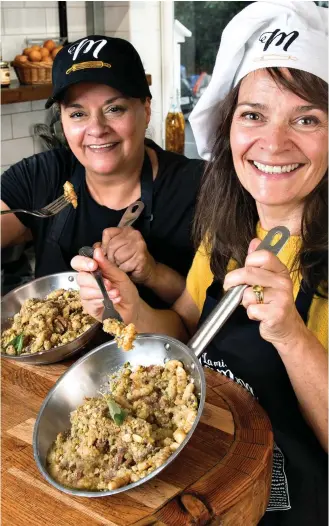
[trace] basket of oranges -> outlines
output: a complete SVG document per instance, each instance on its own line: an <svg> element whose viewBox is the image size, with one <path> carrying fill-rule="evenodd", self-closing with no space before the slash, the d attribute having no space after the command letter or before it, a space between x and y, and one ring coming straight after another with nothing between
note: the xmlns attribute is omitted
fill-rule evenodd
<svg viewBox="0 0 329 526"><path fill-rule="evenodd" d="M57 46L53 40L46 40L42 46L36 45L24 49L22 55L17 55L12 64L15 70L17 76L21 84L48 84L52 82L51 76L53 60L63 46Z"/></svg>

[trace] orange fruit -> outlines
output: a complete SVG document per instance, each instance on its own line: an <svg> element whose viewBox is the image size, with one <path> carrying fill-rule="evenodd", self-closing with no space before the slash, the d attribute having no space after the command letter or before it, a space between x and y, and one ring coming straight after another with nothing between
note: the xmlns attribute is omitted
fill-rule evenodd
<svg viewBox="0 0 329 526"><path fill-rule="evenodd" d="M40 53L42 57L42 61L43 60L47 57L49 57L50 53L48 49L43 47L43 48L40 49Z"/></svg>
<svg viewBox="0 0 329 526"><path fill-rule="evenodd" d="M22 63L26 63L28 61L28 57L25 55L17 55L14 60L15 62Z"/></svg>
<svg viewBox="0 0 329 526"><path fill-rule="evenodd" d="M42 58L41 54L40 52L36 50L32 50L29 54L29 60L33 62L40 62Z"/></svg>
<svg viewBox="0 0 329 526"><path fill-rule="evenodd" d="M52 50L51 55L53 59L56 57L57 53L61 50L63 46L60 46L56 47L56 48Z"/></svg>
<svg viewBox="0 0 329 526"><path fill-rule="evenodd" d="M44 42L43 47L48 49L49 51L50 52L57 47L56 46L56 45L54 41L52 40L48 40Z"/></svg>
<svg viewBox="0 0 329 526"><path fill-rule="evenodd" d="M33 45L32 47L31 45L31 50L33 50L40 51L41 47L37 45Z"/></svg>
<svg viewBox="0 0 329 526"><path fill-rule="evenodd" d="M23 51L23 54L27 56L29 55L29 54L32 50L32 49L30 46L29 48L25 48Z"/></svg>

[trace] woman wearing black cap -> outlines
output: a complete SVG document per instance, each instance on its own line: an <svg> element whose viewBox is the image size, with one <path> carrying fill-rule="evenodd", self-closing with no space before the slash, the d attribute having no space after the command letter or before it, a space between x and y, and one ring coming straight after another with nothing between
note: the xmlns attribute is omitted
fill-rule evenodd
<svg viewBox="0 0 329 526"><path fill-rule="evenodd" d="M81 247L101 241L104 250L110 259L131 276L146 301L155 306L171 304L183 290L187 272L193 258L193 250L190 238L190 228L197 190L204 163L162 150L153 141L145 140L145 133L151 117L151 95L141 60L136 50L128 41L95 35L85 38L63 48L56 57L53 67L53 93L46 105L47 109L55 103L59 106L61 123L68 148L59 148L24 159L5 172L1 179L3 209L40 209L62 194L64 181L69 180L73 185L78 197L78 209L68 207L52 219L42 220L25 214L9 214L1 217L2 246L9 246L32 233L36 254L36 277L69 270L71 260ZM140 198L146 207L134 226L118 230L117 226L126 208Z"/></svg>

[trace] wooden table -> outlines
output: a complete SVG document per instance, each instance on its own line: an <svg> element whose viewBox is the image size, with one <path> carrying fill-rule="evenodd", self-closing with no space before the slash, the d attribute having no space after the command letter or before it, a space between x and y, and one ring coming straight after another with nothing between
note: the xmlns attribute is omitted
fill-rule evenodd
<svg viewBox="0 0 329 526"><path fill-rule="evenodd" d="M266 509L270 486L273 440L270 423L266 415L254 399L239 385L222 375L206 369L207 397L203 416L190 441L175 461L155 479L132 490L111 497L95 498L76 498L58 491L46 482L39 472L33 459L32 444L32 433L37 413L46 394L70 363L64 363L45 366L33 366L2 359L2 526L126 526L130 525L139 526L183 526L192 525L249 526L256 525Z"/></svg>

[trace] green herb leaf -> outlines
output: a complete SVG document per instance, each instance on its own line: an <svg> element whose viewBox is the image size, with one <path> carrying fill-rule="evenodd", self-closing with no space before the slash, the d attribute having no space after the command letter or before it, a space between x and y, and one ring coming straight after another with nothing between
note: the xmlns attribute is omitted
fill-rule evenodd
<svg viewBox="0 0 329 526"><path fill-rule="evenodd" d="M19 335L15 337L5 345L5 349L6 348L10 346L14 346L16 349L16 343L18 339Z"/></svg>
<svg viewBox="0 0 329 526"><path fill-rule="evenodd" d="M126 412L111 398L106 398L106 399L108 406L110 415L115 424L119 426L122 425L123 422L126 416Z"/></svg>
<svg viewBox="0 0 329 526"><path fill-rule="evenodd" d="M18 355L21 355L23 347L24 341L24 335L22 332L18 337L17 342L15 347L17 356Z"/></svg>
<svg viewBox="0 0 329 526"><path fill-rule="evenodd" d="M13 346L15 348L17 356L18 355L20 355L22 351L24 340L24 335L25 334L21 333L11 340L5 347L6 350L9 346Z"/></svg>

